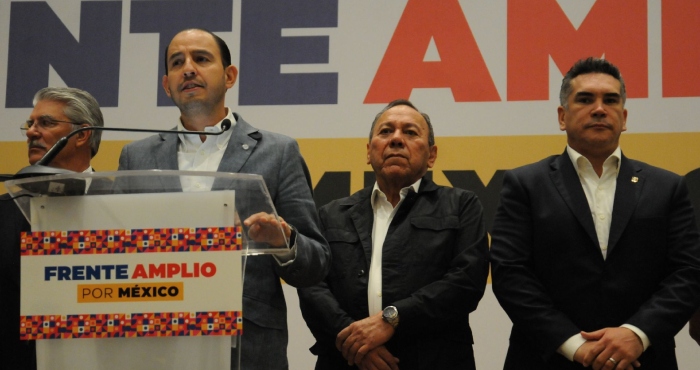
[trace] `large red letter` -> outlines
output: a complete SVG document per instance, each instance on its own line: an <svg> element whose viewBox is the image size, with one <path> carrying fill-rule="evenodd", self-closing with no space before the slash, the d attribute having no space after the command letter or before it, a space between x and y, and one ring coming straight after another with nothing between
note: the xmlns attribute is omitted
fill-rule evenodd
<svg viewBox="0 0 700 370"><path fill-rule="evenodd" d="M619 67L625 79L628 97L648 97L648 65L647 2L636 0L597 0L577 31L555 0L508 0L508 18L507 97L508 101L529 100L549 100L549 57L550 55L563 75L579 59L591 56L599 57L604 56Z"/></svg>
<svg viewBox="0 0 700 370"><path fill-rule="evenodd" d="M393 35L382 61L366 96L364 103L385 103L398 98L409 98L413 88L451 88L455 101L459 102L472 101L498 101L500 98L468 24L458 0L409 0ZM441 57L440 61L424 61L424 57L432 37Z"/></svg>
<svg viewBox="0 0 700 370"><path fill-rule="evenodd" d="M664 97L681 97L700 96L700 69L697 64L700 59L700 2L696 0L663 0L662 5L662 92Z"/></svg>

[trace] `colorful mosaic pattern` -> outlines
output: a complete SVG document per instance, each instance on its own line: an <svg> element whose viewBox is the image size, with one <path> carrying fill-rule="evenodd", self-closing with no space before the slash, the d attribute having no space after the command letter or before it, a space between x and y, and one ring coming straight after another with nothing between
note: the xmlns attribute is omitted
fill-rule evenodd
<svg viewBox="0 0 700 370"><path fill-rule="evenodd" d="M239 310L231 312L188 312L154 313L110 314L80 315L54 315L20 316L20 340L55 339L92 338L134 337L161 337L218 335L237 336L242 334L242 314Z"/></svg>
<svg viewBox="0 0 700 370"><path fill-rule="evenodd" d="M242 227L210 227L208 228L179 228L133 229L97 230L28 232L21 234L21 252L22 256L35 255L97 254L124 253L177 252L242 250Z"/></svg>

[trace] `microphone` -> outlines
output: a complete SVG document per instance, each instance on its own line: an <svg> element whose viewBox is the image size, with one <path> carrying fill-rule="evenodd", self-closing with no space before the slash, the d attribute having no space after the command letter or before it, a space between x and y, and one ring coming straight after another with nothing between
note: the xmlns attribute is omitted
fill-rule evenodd
<svg viewBox="0 0 700 370"><path fill-rule="evenodd" d="M4 175L0 176L0 181L30 177L60 174L66 174L75 173L72 171L48 166L65 146L70 138L81 132L98 130L103 131L139 132L156 133L174 134L197 135L208 135L217 136L222 134L231 128L232 124L231 120L227 118L221 122L221 131L217 132L199 131L188 131L166 130L147 129L125 128L86 126L72 132L58 140L45 154L41 159L34 164L23 168L14 175L10 177Z"/></svg>

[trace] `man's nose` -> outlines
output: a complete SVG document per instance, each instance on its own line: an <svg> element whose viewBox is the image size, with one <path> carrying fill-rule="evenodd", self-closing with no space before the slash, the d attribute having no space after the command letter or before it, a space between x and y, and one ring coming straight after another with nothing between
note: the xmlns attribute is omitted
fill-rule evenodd
<svg viewBox="0 0 700 370"><path fill-rule="evenodd" d="M196 76L196 71L193 64L192 60L189 58L187 58L184 63L183 68L184 77L187 78L192 78Z"/></svg>
<svg viewBox="0 0 700 370"><path fill-rule="evenodd" d="M404 143L404 140L403 135L400 130L396 130L392 135L390 145L393 146L403 147Z"/></svg>
<svg viewBox="0 0 700 370"><path fill-rule="evenodd" d="M605 117L607 114L605 107L602 101L596 101L595 105L592 111L591 110L591 115L598 118Z"/></svg>
<svg viewBox="0 0 700 370"><path fill-rule="evenodd" d="M27 141L31 141L31 140L39 138L41 136L40 131L38 128L38 124L32 124L25 132L26 138L27 136Z"/></svg>

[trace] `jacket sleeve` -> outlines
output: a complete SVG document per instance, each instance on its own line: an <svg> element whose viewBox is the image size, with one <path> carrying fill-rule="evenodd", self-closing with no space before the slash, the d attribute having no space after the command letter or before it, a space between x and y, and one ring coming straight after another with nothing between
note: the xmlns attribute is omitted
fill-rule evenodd
<svg viewBox="0 0 700 370"><path fill-rule="evenodd" d="M497 210L493 226L491 248L492 288L499 302L515 326L538 339L531 343L545 359L553 355L562 343L581 330L564 313L556 309L534 266L534 225L532 205L529 190L514 171L506 171L501 194L501 202Z"/></svg>
<svg viewBox="0 0 700 370"><path fill-rule="evenodd" d="M302 315L317 342L311 349L313 354L318 355L328 351L336 351L335 344L335 340L338 333L343 329L355 321L341 306L331 290L329 284L325 280L313 286L303 288L298 290ZM324 222L326 213L323 207L320 212L321 227L325 234L326 227Z"/></svg>
<svg viewBox="0 0 700 370"><path fill-rule="evenodd" d="M665 239L658 244L665 244L667 259L667 274L654 294L640 306L636 313L629 318L628 322L642 330L649 338L652 345L663 341L672 342L674 337L683 327L700 304L700 236L695 221L693 208L691 204L686 184L682 178L674 176L677 180L672 182L673 186L666 194L654 192L656 197L668 196L667 207ZM644 248L658 248L659 246L650 244Z"/></svg>
<svg viewBox="0 0 700 370"><path fill-rule="evenodd" d="M291 263L282 265L275 263L275 268L280 277L289 284L298 288L312 285L322 281L330 268L330 249L318 226L318 219L314 202L308 169L295 141L290 141L285 145L283 156L285 163L280 166L278 193L273 201L278 214L297 229L298 234L296 240L296 255Z"/></svg>

